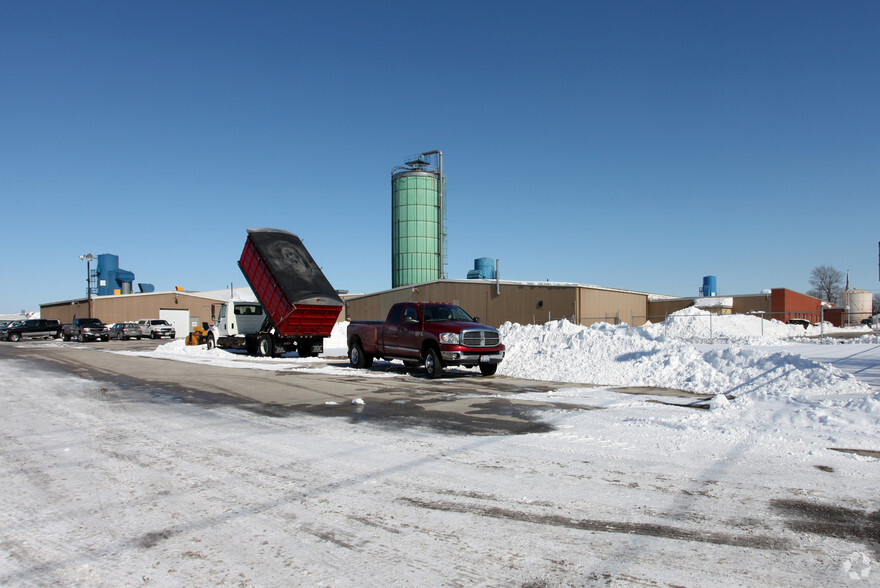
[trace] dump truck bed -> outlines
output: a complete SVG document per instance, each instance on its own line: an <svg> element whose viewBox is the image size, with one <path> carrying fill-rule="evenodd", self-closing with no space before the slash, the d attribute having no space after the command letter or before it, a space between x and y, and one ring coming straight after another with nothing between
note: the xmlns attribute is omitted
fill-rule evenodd
<svg viewBox="0 0 880 588"><path fill-rule="evenodd" d="M268 228L248 229L248 236L239 262L239 266L253 291L273 322L278 333L284 335L329 335L344 305L341 299L307 250L298 236L286 231Z"/></svg>

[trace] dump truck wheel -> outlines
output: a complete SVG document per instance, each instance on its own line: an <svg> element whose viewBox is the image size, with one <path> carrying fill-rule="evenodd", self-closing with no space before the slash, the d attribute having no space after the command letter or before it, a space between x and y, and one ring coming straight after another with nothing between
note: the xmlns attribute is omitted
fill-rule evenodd
<svg viewBox="0 0 880 588"><path fill-rule="evenodd" d="M216 347L216 344L215 339L213 333L211 333L207 338L206 347L209 351L210 350ZM140 337L137 338L140 339Z"/></svg>
<svg viewBox="0 0 880 588"><path fill-rule="evenodd" d="M312 351L312 340L310 339L306 341L301 341L297 342L296 350L300 358L308 358L313 356L314 354Z"/></svg>
<svg viewBox="0 0 880 588"><path fill-rule="evenodd" d="M272 357L274 352L274 345L271 335L265 334L259 337L256 350L256 355L260 357Z"/></svg>

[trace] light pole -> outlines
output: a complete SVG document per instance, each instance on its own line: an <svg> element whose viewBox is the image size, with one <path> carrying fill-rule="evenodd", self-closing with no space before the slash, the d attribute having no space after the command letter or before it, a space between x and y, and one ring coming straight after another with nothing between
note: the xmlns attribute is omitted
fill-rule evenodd
<svg viewBox="0 0 880 588"><path fill-rule="evenodd" d="M92 306L91 295L90 272L90 262L94 259L93 254L90 253L82 255L78 256L82 260L86 260L87 264L87 289L88 311L88 318L92 318Z"/></svg>

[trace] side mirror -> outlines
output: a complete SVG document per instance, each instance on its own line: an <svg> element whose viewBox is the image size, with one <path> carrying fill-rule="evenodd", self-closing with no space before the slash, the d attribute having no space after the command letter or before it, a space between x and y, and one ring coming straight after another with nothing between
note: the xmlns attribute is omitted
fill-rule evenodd
<svg viewBox="0 0 880 588"><path fill-rule="evenodd" d="M216 321L216 305L212 304L211 307L211 317L212 321Z"/></svg>
<svg viewBox="0 0 880 588"><path fill-rule="evenodd" d="M473 322L478 323L480 323L480 317L473 317Z"/></svg>

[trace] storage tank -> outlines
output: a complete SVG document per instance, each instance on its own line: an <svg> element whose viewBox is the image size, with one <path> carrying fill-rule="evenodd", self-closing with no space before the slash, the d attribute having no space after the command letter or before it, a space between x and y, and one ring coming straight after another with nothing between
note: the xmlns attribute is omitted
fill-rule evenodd
<svg viewBox="0 0 880 588"><path fill-rule="evenodd" d="M392 288L445 278L445 219L445 179L442 175L442 152L436 151L419 154L392 171ZM429 161L429 155L435 155L436 165Z"/></svg>
<svg viewBox="0 0 880 588"><path fill-rule="evenodd" d="M483 257L474 260L474 269L469 271L467 275L468 279L496 279L495 261L491 258Z"/></svg>
<svg viewBox="0 0 880 588"><path fill-rule="evenodd" d="M712 296L717 296L717 280L716 276L709 275L703 277L703 284L700 290L701 296L707 297Z"/></svg>
<svg viewBox="0 0 880 588"><path fill-rule="evenodd" d="M862 320L871 318L873 297L871 292L857 289L850 289L843 292L844 306L849 308L847 319L847 324L856 325L860 324Z"/></svg>

